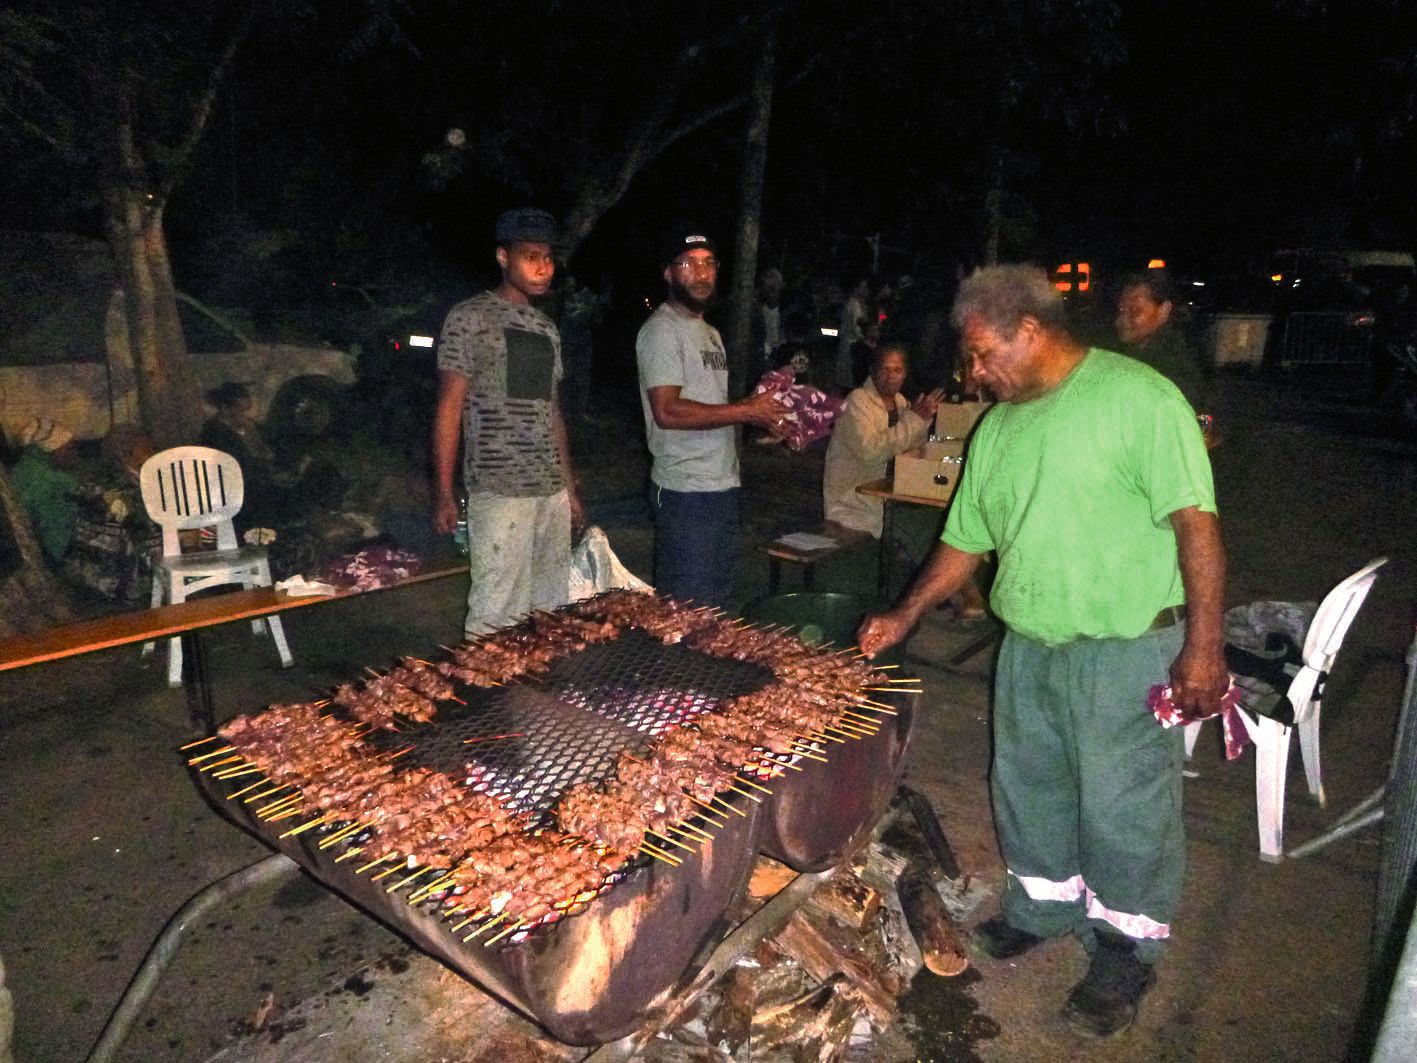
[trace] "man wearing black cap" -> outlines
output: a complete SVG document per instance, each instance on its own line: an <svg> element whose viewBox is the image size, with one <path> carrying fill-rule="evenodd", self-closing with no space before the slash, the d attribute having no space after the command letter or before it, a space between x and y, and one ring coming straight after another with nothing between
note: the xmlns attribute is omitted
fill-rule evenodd
<svg viewBox="0 0 1417 1063"><path fill-rule="evenodd" d="M439 391L432 438L435 478L434 525L440 533L452 532L460 516L453 475L460 436L465 441L463 471L466 491L470 587L465 632L469 637L505 626L533 608L554 608L566 602L571 528L584 522L556 390L562 377L559 334L551 320L531 304L548 292L554 275L555 220L544 210L525 208L504 212L495 224L496 258L502 273L502 283L453 307L444 323L438 351Z"/></svg>
<svg viewBox="0 0 1417 1063"><path fill-rule="evenodd" d="M636 345L642 405L651 457L651 499L656 521L655 584L659 593L707 604L725 604L732 593L737 560L739 476L735 426L748 423L778 432L787 411L770 394L757 394L735 403L728 402L727 356L720 334L702 317L715 292L718 263L712 241L700 229L680 225L668 236L662 261L669 296L640 329Z"/></svg>

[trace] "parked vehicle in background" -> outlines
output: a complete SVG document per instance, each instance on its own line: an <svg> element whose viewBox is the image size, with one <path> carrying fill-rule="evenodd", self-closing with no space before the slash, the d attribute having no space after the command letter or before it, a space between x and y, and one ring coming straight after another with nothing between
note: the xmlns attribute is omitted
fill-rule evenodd
<svg viewBox="0 0 1417 1063"><path fill-rule="evenodd" d="M1370 366L1379 352L1376 348L1381 318L1405 298L1401 291L1417 289L1417 266L1411 253L1400 251L1296 249L1276 253L1270 275L1275 294L1271 345L1272 361L1283 367L1330 365Z"/></svg>
<svg viewBox="0 0 1417 1063"><path fill-rule="evenodd" d="M106 435L113 425L136 421L137 397L122 294L114 282L107 249L99 242L67 234L0 233L0 272L8 281L0 290L0 426L13 439L33 416L49 417L73 430L79 439L94 439ZM332 428L345 394L355 381L355 360L349 352L333 348L253 341L223 316L188 295L178 293L178 310L197 382L204 392L230 380L248 385L256 402L256 413L277 433L316 437Z"/></svg>

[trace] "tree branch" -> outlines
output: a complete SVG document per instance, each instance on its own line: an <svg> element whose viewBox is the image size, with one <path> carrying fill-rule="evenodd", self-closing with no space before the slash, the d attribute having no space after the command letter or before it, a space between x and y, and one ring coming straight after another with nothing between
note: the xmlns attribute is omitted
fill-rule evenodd
<svg viewBox="0 0 1417 1063"><path fill-rule="evenodd" d="M156 191L158 202L165 202L172 191L185 176L191 165L193 154L209 120L218 92L239 48L249 34L256 10L256 0L246 0L244 9L235 21L212 67L206 84L194 103L188 121L186 131L180 139L173 154L173 160Z"/></svg>

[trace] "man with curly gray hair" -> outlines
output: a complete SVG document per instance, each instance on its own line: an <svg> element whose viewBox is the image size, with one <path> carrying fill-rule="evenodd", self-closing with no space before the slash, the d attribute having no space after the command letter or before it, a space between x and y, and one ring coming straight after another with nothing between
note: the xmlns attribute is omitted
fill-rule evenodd
<svg viewBox="0 0 1417 1063"><path fill-rule="evenodd" d="M1108 1037L1130 1026L1172 929L1184 872L1181 803L1182 728L1162 729L1147 702L1165 688L1186 719L1214 714L1229 683L1221 639L1225 563L1208 457L1195 416L1176 388L1147 365L1113 352L1082 347L1068 331L1062 301L1042 271L1022 265L983 268L963 283L953 313L975 381L999 400L977 427L939 545L899 603L862 624L860 646L870 656L901 640L925 611L960 589L990 551L999 557L990 606L1008 628L997 664L991 785L996 829L1007 872L1000 913L975 930L982 949L996 958L1018 956L1048 938L1075 934L1092 957L1087 975L1071 990L1063 1014L1080 1033Z"/></svg>

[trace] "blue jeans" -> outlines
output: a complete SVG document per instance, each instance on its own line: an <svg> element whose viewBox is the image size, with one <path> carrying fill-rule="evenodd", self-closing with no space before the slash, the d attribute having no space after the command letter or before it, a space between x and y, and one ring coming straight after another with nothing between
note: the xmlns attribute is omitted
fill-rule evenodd
<svg viewBox="0 0 1417 1063"><path fill-rule="evenodd" d="M697 604L726 605L733 592L738 558L739 488L713 492L675 492L651 483L650 500L655 522L654 579L656 591L682 601L692 601Z"/></svg>

